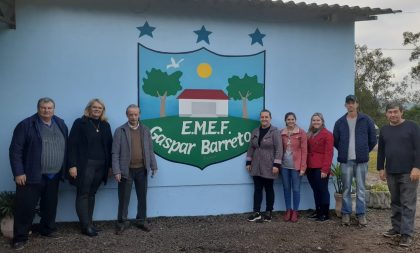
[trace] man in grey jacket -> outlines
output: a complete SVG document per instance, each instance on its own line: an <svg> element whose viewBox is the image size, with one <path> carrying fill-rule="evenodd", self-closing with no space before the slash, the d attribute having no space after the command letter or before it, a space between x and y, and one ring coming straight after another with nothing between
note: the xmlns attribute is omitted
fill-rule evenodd
<svg viewBox="0 0 420 253"><path fill-rule="evenodd" d="M126 108L126 115L129 121L117 128L114 135L112 151L112 166L114 176L118 183L118 196L119 200L118 211L118 215L117 234L122 234L125 229L129 227L130 224L127 218L128 214L128 209L131 193L133 181L134 181L138 203L136 219L137 221L136 226L146 232L150 231L146 224L146 205L147 183L147 176L150 171L153 178L157 170L157 166L155 156L153 150L153 145L150 130L139 121L140 115L140 109L137 105L131 104Z"/></svg>

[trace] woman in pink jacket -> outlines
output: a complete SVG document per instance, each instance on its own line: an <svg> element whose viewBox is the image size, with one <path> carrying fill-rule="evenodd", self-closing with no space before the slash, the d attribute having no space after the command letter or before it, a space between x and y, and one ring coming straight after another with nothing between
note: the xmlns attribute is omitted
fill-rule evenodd
<svg viewBox="0 0 420 253"><path fill-rule="evenodd" d="M311 119L310 127L308 131L308 148L307 167L306 174L311 187L313 191L316 208L316 213L310 217L320 221L324 221L329 219L329 215L330 195L328 189L328 182L333 155L333 145L334 141L332 133L325 128L325 124L323 116L321 113L314 113Z"/></svg>
<svg viewBox="0 0 420 253"><path fill-rule="evenodd" d="M307 138L305 130L298 127L296 123L296 115L292 112L288 112L285 116L286 127L280 131L283 147L283 154L281 176L283 186L286 210L284 221L298 222L298 214L300 199L300 188L301 178L305 173L306 169L307 151ZM292 191L293 193L293 210L292 208L291 201Z"/></svg>

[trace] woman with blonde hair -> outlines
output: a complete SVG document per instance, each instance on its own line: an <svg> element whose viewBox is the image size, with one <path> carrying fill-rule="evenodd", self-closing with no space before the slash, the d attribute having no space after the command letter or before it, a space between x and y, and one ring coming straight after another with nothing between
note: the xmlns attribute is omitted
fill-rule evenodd
<svg viewBox="0 0 420 253"><path fill-rule="evenodd" d="M99 99L95 98L88 103L81 118L76 119L71 129L69 137L69 179L72 184L76 185L77 189L76 202L76 210L81 225L82 233L88 236L96 236L99 230L93 226L92 220L95 202L95 194L102 182L106 183L109 169L111 168L111 159L112 137L111 128L105 117L105 104Z"/></svg>
<svg viewBox="0 0 420 253"><path fill-rule="evenodd" d="M316 208L315 214L310 217L320 221L324 221L329 219L330 195L328 189L328 182L333 155L333 143L334 141L332 133L326 129L323 115L320 113L314 113L311 118L310 126L307 134L308 140L308 146L307 167L306 174L311 187L313 191Z"/></svg>

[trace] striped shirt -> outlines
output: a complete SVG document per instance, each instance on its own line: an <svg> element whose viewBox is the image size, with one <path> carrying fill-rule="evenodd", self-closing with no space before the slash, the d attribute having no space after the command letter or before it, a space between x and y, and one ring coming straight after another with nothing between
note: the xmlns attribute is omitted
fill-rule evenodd
<svg viewBox="0 0 420 253"><path fill-rule="evenodd" d="M40 133L42 141L42 147L41 162L42 174L55 174L59 172L63 164L65 148L65 138L61 132L57 124L53 120L50 127L42 122L37 123L39 124Z"/></svg>

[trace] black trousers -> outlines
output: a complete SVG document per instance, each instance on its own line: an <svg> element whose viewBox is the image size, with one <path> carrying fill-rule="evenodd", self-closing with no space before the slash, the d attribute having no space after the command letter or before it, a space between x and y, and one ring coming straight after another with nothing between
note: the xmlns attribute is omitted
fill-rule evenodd
<svg viewBox="0 0 420 253"><path fill-rule="evenodd" d="M321 169L309 169L309 167L306 171L306 174L310 185L313 191L314 198L316 209L318 215L324 215L329 216L330 196L328 188L329 176L325 178L321 178Z"/></svg>
<svg viewBox="0 0 420 253"><path fill-rule="evenodd" d="M40 184L27 184L23 186L16 185L15 210L14 211L14 235L13 242L27 241L29 232L35 213L35 208L40 200L40 214L41 218L39 226L39 234L48 235L56 230L56 225L55 223L58 198L59 176L57 175L51 179L44 175L43 174Z"/></svg>
<svg viewBox="0 0 420 253"><path fill-rule="evenodd" d="M118 222L123 222L127 220L128 212L128 208L130 200L132 189L133 181L134 181L137 199L138 202L137 207L137 213L136 218L141 222L139 223L144 223L146 218L146 206L147 184L147 170L145 169L140 170L136 171L130 169L128 178L121 178L121 182L118 183L118 195L119 199L118 212Z"/></svg>
<svg viewBox="0 0 420 253"><path fill-rule="evenodd" d="M253 176L254 186L254 200L253 211L256 212L260 212L262 199L263 199L263 189L265 189L266 197L266 211L271 211L273 210L274 200L274 191L273 184L274 180L273 179L269 179L258 176Z"/></svg>
<svg viewBox="0 0 420 253"><path fill-rule="evenodd" d="M104 170L105 161L99 160L88 160L85 170L85 174L83 175L82 182L78 185L76 199L76 210L82 229L85 229L92 225L92 220L95 202L95 195L99 187L103 180Z"/></svg>

